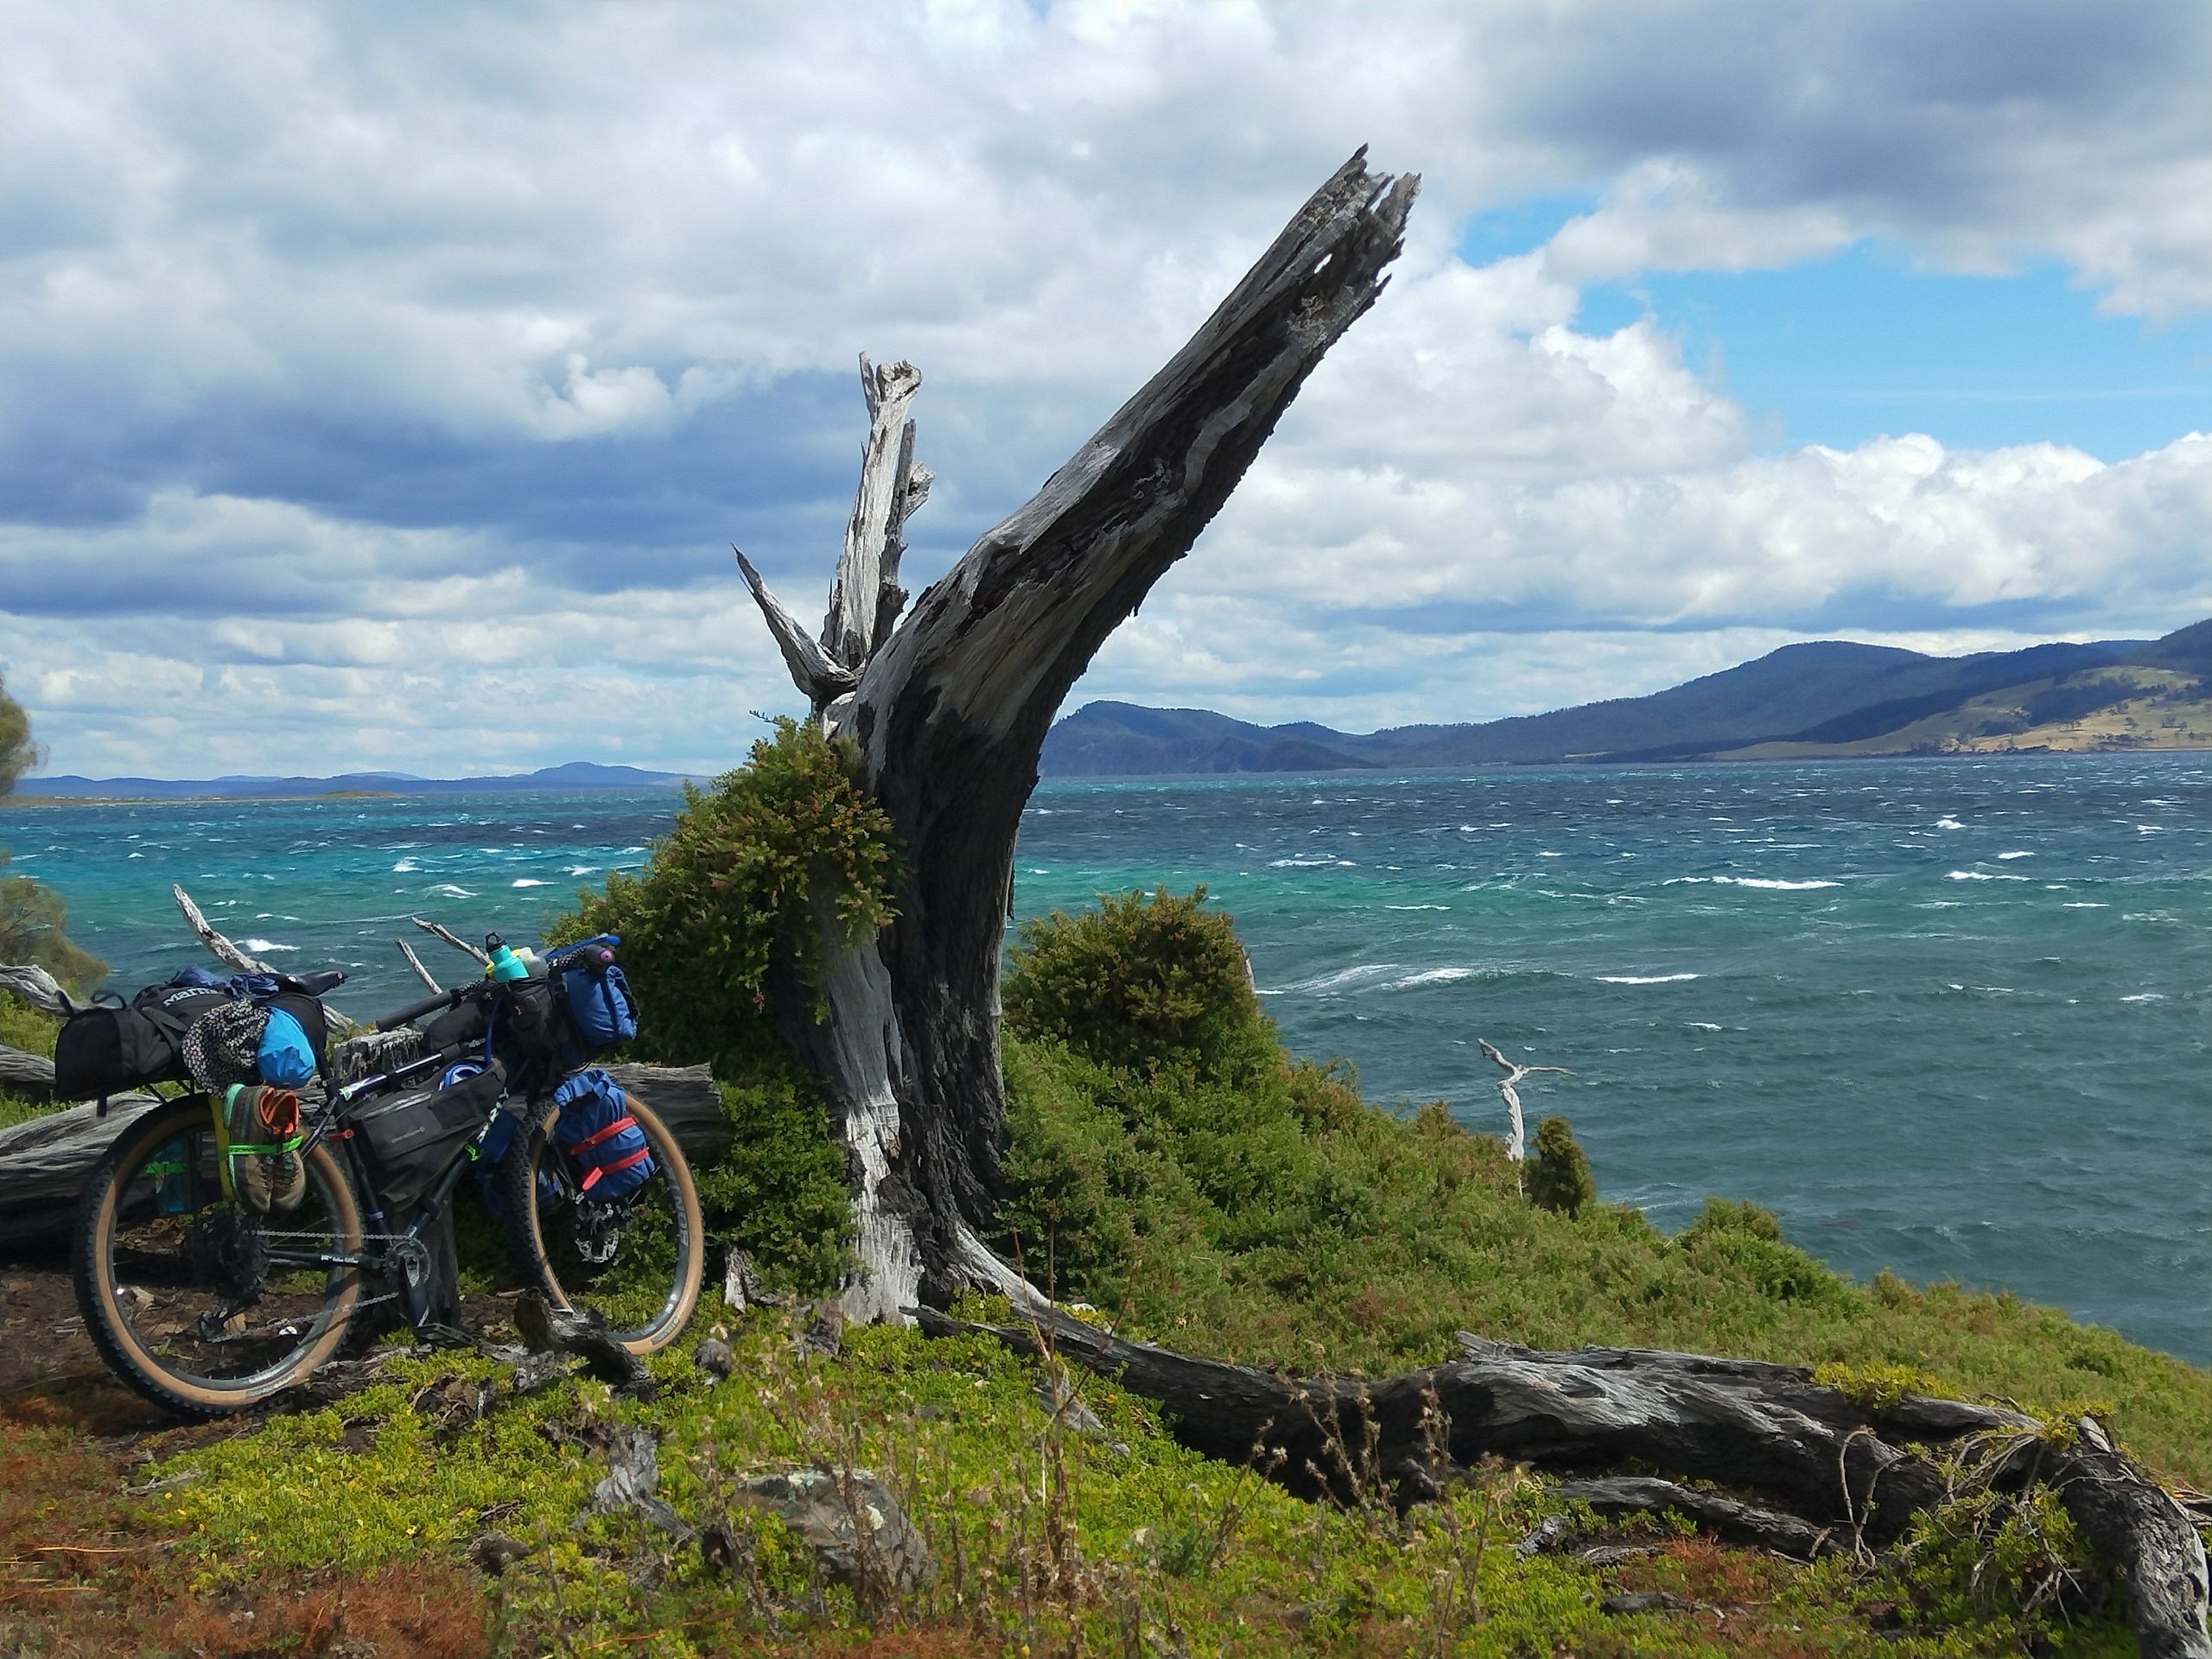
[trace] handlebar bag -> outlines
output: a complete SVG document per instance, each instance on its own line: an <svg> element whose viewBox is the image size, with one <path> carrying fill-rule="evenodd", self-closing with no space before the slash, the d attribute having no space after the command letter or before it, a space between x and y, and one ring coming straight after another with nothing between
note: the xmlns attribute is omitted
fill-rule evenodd
<svg viewBox="0 0 2212 1659"><path fill-rule="evenodd" d="M348 1116L363 1143L378 1196L387 1211L403 1211L420 1201L463 1145L475 1137L489 1120L506 1091L504 1069L496 1062L487 1067L456 1066L448 1069L435 1086L403 1090L355 1104Z"/></svg>
<svg viewBox="0 0 2212 1659"><path fill-rule="evenodd" d="M555 1090L554 1099L558 1110L552 1131L554 1140L569 1158L582 1196L601 1203L619 1199L635 1191L652 1174L655 1166L647 1139L630 1111L630 1101L607 1071L593 1067L575 1074Z"/></svg>

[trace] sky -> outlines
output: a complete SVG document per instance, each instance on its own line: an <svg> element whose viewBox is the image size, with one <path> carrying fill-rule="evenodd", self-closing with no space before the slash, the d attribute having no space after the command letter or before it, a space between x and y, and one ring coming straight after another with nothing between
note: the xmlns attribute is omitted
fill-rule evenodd
<svg viewBox="0 0 2212 1659"><path fill-rule="evenodd" d="M1226 508L1070 693L1352 728L1491 718L1657 690L1803 639L1844 638L1948 653L2062 639L2150 638L2212 613L2212 130L2203 115L2212 10L2193 0L1826 4L1772 0L1319 4L252 4L0 3L0 668L60 773L504 772L577 759L713 773L801 702L736 573L734 542L803 617L825 605L866 427L856 356L918 365L918 452L938 481L908 530L907 584L918 591L1039 486L1193 330L1313 189L1357 148L1424 184L1390 288L1322 364Z"/></svg>

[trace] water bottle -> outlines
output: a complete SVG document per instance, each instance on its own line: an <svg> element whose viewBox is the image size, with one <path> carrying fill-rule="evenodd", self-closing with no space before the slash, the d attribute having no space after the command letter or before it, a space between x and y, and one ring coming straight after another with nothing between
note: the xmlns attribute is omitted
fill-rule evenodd
<svg viewBox="0 0 2212 1659"><path fill-rule="evenodd" d="M489 958L486 969L487 976L499 983L528 978L530 970L527 963L507 946L500 936L495 933L486 936L485 944Z"/></svg>

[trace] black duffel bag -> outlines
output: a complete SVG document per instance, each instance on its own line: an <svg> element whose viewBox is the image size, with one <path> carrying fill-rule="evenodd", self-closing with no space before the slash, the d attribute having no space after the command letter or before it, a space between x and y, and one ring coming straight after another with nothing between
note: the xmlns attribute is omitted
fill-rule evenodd
<svg viewBox="0 0 2212 1659"><path fill-rule="evenodd" d="M410 1209L425 1195L457 1150L482 1129L506 1091L505 1070L496 1062L482 1070L456 1065L437 1084L374 1097L354 1104L346 1114L363 1146L379 1198L389 1214Z"/></svg>
<svg viewBox="0 0 2212 1659"><path fill-rule="evenodd" d="M72 1014L57 1035L54 1059L56 1096L78 1099L103 1097L165 1081L181 1081L188 1077L180 1051L184 1033L200 1015L233 999L226 992L200 987L164 984L144 987L129 1003L101 1001Z"/></svg>

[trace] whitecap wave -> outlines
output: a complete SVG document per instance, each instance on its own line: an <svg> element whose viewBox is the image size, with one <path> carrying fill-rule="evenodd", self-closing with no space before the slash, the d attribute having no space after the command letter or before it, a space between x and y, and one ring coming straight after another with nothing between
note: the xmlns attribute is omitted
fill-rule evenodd
<svg viewBox="0 0 2212 1659"><path fill-rule="evenodd" d="M2036 855L2033 852L2024 850L2010 850L1999 853L1997 856L1999 861L2009 861L2032 857Z"/></svg>
<svg viewBox="0 0 2212 1659"><path fill-rule="evenodd" d="M1955 880L1992 881L2027 881L2029 877L1973 871L1954 870L1947 874L1946 879Z"/></svg>
<svg viewBox="0 0 2212 1659"><path fill-rule="evenodd" d="M300 950L299 946L281 944L259 938L248 938L241 942L243 949L257 955L264 955L275 953L296 953Z"/></svg>
<svg viewBox="0 0 2212 1659"><path fill-rule="evenodd" d="M2124 1003L2137 1003L2166 1000L2164 994L2152 993L2142 993L2121 996L2119 1000Z"/></svg>
<svg viewBox="0 0 2212 1659"><path fill-rule="evenodd" d="M1723 1027L1716 1023L1696 1021L1686 1022L1688 1028L1707 1032L1716 1033L1722 1030Z"/></svg>
<svg viewBox="0 0 2212 1659"><path fill-rule="evenodd" d="M2089 901L2067 901L2062 904L2062 908L2076 909L2102 909L2111 907L2106 903Z"/></svg>
<svg viewBox="0 0 2212 1659"><path fill-rule="evenodd" d="M1269 868L1297 868L1325 867L1332 865L1336 861L1325 857L1301 858L1298 857L1286 857L1269 861Z"/></svg>
<svg viewBox="0 0 2212 1659"><path fill-rule="evenodd" d="M442 895L464 899L476 896L474 892L451 883L442 883L433 886L429 891Z"/></svg>
<svg viewBox="0 0 2212 1659"><path fill-rule="evenodd" d="M1387 905L1382 907L1389 911L1409 912L1421 912L1425 911L1448 912L1451 906L1442 904L1422 903L1405 905Z"/></svg>
<svg viewBox="0 0 2212 1659"><path fill-rule="evenodd" d="M564 874L573 876L580 876L596 873L598 867L583 865L572 865L564 868Z"/></svg>
<svg viewBox="0 0 2212 1659"><path fill-rule="evenodd" d="M1948 816L1938 818L1936 827L1941 830L1956 831L1965 830L1966 826L1962 823L1953 817Z"/></svg>
<svg viewBox="0 0 2212 1659"><path fill-rule="evenodd" d="M1692 971L1674 974L1654 976L1598 976L1599 982L1627 985L1647 985L1693 981L1702 976Z"/></svg>
<svg viewBox="0 0 2212 1659"><path fill-rule="evenodd" d="M1716 884L1734 885L1749 888L1765 890L1796 891L1840 887L1843 885L1840 881L1826 879L1810 879L1797 880L1779 878L1734 877L1723 875L1710 878Z"/></svg>
<svg viewBox="0 0 2212 1659"><path fill-rule="evenodd" d="M1444 967L1421 971L1389 982L1382 988L1400 989L1427 985L1452 982L1476 976L1477 969L1461 967Z"/></svg>
<svg viewBox="0 0 2212 1659"><path fill-rule="evenodd" d="M133 851L127 855L128 859L140 859L145 857L143 852Z"/></svg>
<svg viewBox="0 0 2212 1659"><path fill-rule="evenodd" d="M420 867L412 858L404 858L391 866L392 873L401 874L418 872Z"/></svg>
<svg viewBox="0 0 2212 1659"><path fill-rule="evenodd" d="M531 878L520 878L512 882L511 886L515 888L532 888L549 885L545 880Z"/></svg>
<svg viewBox="0 0 2212 1659"><path fill-rule="evenodd" d="M1385 975L1397 972L1400 965L1394 963L1356 965L1279 987L1281 991L1295 994L1324 994L1364 983Z"/></svg>

